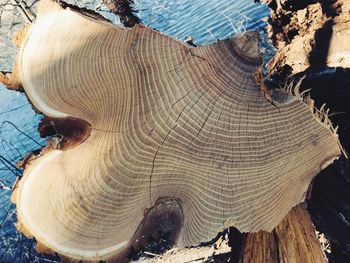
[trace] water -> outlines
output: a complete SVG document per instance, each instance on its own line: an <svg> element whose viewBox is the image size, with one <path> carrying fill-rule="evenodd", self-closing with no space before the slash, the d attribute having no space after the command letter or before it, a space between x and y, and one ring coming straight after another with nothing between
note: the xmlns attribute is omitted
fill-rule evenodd
<svg viewBox="0 0 350 263"><path fill-rule="evenodd" d="M265 26L261 18L267 15L266 10L261 5L255 4L251 1L229 1L225 0L213 1L196 1L180 0L176 1L168 0L156 0L154 1L138 1L136 5L145 24L167 34L183 40L189 36L194 37L196 43L201 44L207 44L216 41L216 39L221 39L230 37L235 33L248 30L261 29Z"/></svg>
<svg viewBox="0 0 350 263"><path fill-rule="evenodd" d="M251 30L259 30L262 37L262 51L266 60L271 56L272 50L264 36L263 30L265 23L261 20L268 15L268 8L259 4L254 4L253 0L238 0L234 1L224 0L179 0L175 1L169 0L137 0L135 4L143 23L161 32L183 40L190 36L194 37L194 43L202 45L212 43L220 39L231 37L235 34ZM4 89L0 84L0 185L11 186L21 172L11 165L31 151L40 148L40 145L45 145L45 140L40 138L37 131L37 126L42 116L35 113L24 95ZM16 219L15 206L10 202L11 191L4 189L0 190L0 262L59 262L59 258L54 256L46 256L37 254L34 249L35 244L16 231L15 226ZM106 11L101 13L113 19ZM96 1L95 6L100 2Z"/></svg>

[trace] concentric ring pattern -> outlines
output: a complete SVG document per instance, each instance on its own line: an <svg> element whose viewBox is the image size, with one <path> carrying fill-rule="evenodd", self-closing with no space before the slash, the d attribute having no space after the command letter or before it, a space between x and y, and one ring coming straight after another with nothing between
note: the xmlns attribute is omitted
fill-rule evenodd
<svg viewBox="0 0 350 263"><path fill-rule="evenodd" d="M302 100L292 96L284 103L275 105L262 97L254 77L260 63L257 34L249 33L207 46L193 47L142 26L137 26L131 29L121 29L102 21L98 21L44 0L38 20L31 27L24 42L18 59L21 83L33 105L47 116L61 118L72 117L81 119L91 124L92 132L88 139L72 149L57 149L45 154L31 163L19 185L16 196L18 215L21 225L42 244L59 253L73 258L88 259L108 259L126 245L142 220L145 209L150 208L160 197L171 197L180 201L184 216L184 223L178 240L179 245L194 245L211 239L225 226L233 225L242 231L272 230L283 218L292 207L301 202L312 179L320 170L323 164L339 156L340 152L336 136L314 116L312 112Z"/></svg>

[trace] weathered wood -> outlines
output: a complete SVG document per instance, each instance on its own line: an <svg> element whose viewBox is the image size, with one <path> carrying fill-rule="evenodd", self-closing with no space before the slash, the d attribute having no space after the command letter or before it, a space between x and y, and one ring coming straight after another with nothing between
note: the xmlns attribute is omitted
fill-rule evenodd
<svg viewBox="0 0 350 263"><path fill-rule="evenodd" d="M300 205L297 207L293 208L277 227L270 233L262 231L255 233L248 234L246 238L244 251L239 262L244 263L254 262L255 263L263 263L267 262L272 263L296 263L300 262L317 263L328 262L316 236L315 229L312 223L309 215L304 205Z"/></svg>
<svg viewBox="0 0 350 263"><path fill-rule="evenodd" d="M286 0L287 1L275 0L267 1L271 9L271 13L267 30L269 36L273 43L278 49L277 53L268 65L269 74L282 80L289 76L302 72L308 69L324 69L328 67L337 67L350 68L350 46L347 44L350 40L349 34L350 22L350 3L346 0L300 1Z"/></svg>

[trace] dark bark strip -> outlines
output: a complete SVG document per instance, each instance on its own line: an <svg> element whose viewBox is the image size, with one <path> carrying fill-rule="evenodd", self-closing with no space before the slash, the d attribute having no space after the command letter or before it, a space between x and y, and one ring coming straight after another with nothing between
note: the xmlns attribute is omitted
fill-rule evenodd
<svg viewBox="0 0 350 263"><path fill-rule="evenodd" d="M108 7L111 11L113 13L120 17L121 22L122 22L125 27L132 27L137 24L140 24L141 22L139 18L136 14L136 10L131 6L135 3L134 2L133 0L103 0L103 4Z"/></svg>

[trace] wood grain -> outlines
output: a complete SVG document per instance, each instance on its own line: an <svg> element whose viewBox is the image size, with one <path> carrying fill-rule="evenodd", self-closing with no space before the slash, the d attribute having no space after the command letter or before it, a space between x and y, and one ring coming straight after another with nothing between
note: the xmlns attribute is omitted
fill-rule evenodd
<svg viewBox="0 0 350 263"><path fill-rule="evenodd" d="M44 154L27 166L24 177L19 183L14 196L17 208L20 229L48 248L71 258L87 260L109 259L126 246L141 222L145 211L163 197L175 198L180 204L185 219L178 240L178 246L194 245L209 240L225 227L234 226L243 232L270 231L281 221L291 208L302 201L313 177L323 168L341 154L336 134L298 97L285 92L283 100L269 101L261 93L255 79L255 75L260 64L257 33L248 33L206 46L192 47L143 26L136 26L131 29L123 29L50 1L43 0L37 20L30 28L22 44L18 59L20 81L29 99L38 110L52 118L80 119L92 126L90 136L74 147L53 150Z"/></svg>
<svg viewBox="0 0 350 263"><path fill-rule="evenodd" d="M275 262L284 263L297 262L320 263L324 263L328 262L324 253L321 248L316 236L315 230L310 217L304 205L299 205L293 208L274 230L270 233L264 231L260 231L256 233L248 234L245 243L245 247L239 262L242 263L247 263L251 262L258 263Z"/></svg>

